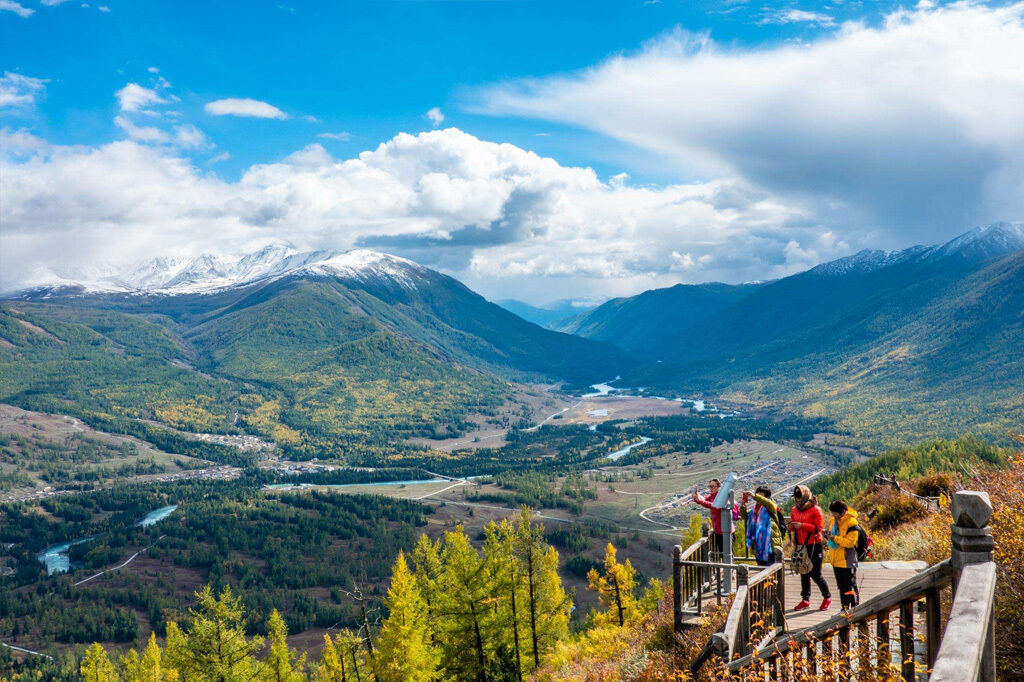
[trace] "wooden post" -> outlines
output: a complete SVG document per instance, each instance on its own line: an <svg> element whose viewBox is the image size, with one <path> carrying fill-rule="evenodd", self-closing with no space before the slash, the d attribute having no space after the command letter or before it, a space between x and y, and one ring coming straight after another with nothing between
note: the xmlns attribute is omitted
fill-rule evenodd
<svg viewBox="0 0 1024 682"><path fill-rule="evenodd" d="M673 618L674 632L679 633L682 628L682 611L683 601L682 568L681 564L682 548L680 545L675 545L673 551Z"/></svg>
<svg viewBox="0 0 1024 682"><path fill-rule="evenodd" d="M876 620L876 637L878 641L877 645L876 658L877 671L880 675L887 671L891 662L890 643L889 610L878 613Z"/></svg>
<svg viewBox="0 0 1024 682"><path fill-rule="evenodd" d="M927 667L929 671L933 668L941 643L941 593L939 587L931 587L925 592L926 618L926 631Z"/></svg>
<svg viewBox="0 0 1024 682"><path fill-rule="evenodd" d="M914 643L914 627L913 600L908 600L901 603L899 608L900 614L900 639L902 670L902 679L908 682L912 682L915 678Z"/></svg>
<svg viewBox="0 0 1024 682"><path fill-rule="evenodd" d="M774 562L780 564L780 570L777 571L778 579L776 587L777 593L777 598L774 605L775 623L776 627L780 629L783 628L785 608L785 570L784 555L781 547L778 551L774 552Z"/></svg>

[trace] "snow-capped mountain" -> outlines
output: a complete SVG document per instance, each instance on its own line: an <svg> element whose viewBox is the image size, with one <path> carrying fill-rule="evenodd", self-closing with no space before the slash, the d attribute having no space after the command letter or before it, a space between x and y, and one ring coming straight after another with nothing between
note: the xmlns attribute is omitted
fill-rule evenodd
<svg viewBox="0 0 1024 682"><path fill-rule="evenodd" d="M975 263L999 257L1024 249L1024 223L997 222L987 226L976 227L944 243L931 246L914 246L896 251L889 251L866 249L850 256L827 262L812 268L808 273L820 276L841 276L853 273L865 273L878 270L916 259L936 259L958 257Z"/></svg>
<svg viewBox="0 0 1024 682"><path fill-rule="evenodd" d="M302 252L284 243L274 243L254 252L242 255L222 255L206 254L189 258L156 258L125 267L99 266L68 273L43 272L25 289L36 295L47 290L83 293L128 293L168 295L213 293L228 288L292 276L322 276L361 281L386 280L403 287L415 288L416 282L427 270L412 261L388 254L364 249L341 251L319 250Z"/></svg>

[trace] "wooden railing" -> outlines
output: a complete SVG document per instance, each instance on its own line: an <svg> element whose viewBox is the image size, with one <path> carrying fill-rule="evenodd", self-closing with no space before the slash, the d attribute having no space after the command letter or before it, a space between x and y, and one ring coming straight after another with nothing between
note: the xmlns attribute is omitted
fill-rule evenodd
<svg viewBox="0 0 1024 682"><path fill-rule="evenodd" d="M993 608L997 573L992 557L992 539L987 526L992 510L986 493L963 491L953 495L952 557L849 610L818 625L778 637L784 630L784 564L779 561L745 582L740 570L740 584L723 630L715 634L706 649L718 652L726 672L747 678L794 679L798 672L816 674L821 667L846 666L849 676L869 680L882 669L888 670L895 662L903 680L928 679L941 682L994 681L995 675ZM952 590L952 607L947 618L943 618L943 590ZM694 673L709 656L702 655L690 669ZM761 633L765 637L757 646L752 643ZM918 642L924 643L920 655L916 649ZM923 609L923 619L914 615ZM754 624L762 628L756 634Z"/></svg>
<svg viewBox="0 0 1024 682"><path fill-rule="evenodd" d="M723 630L712 637L713 647L724 660L728 661L737 656L743 656L753 647L772 640L785 629L785 565L779 552L774 563L758 570L751 576L748 566L739 566L737 572L737 590Z"/></svg>
<svg viewBox="0 0 1024 682"><path fill-rule="evenodd" d="M903 488L895 476L889 477L879 474L875 474L873 478L874 484L887 486L892 488L901 494L916 500L928 508L937 511L941 508L939 497L923 496Z"/></svg>
<svg viewBox="0 0 1024 682"><path fill-rule="evenodd" d="M674 546L673 559L673 601L674 623L677 633L683 626L683 621L686 616L702 615L710 602L721 605L728 595L726 575L739 569L736 564L724 562L724 557L713 549L709 528L706 523L702 528L702 536L685 550L679 545Z"/></svg>

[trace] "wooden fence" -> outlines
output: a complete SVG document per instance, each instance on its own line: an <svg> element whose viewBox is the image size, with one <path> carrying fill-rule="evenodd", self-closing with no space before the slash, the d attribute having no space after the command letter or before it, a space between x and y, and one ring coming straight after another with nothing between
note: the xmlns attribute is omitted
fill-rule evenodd
<svg viewBox="0 0 1024 682"><path fill-rule="evenodd" d="M896 663L904 680L926 679L939 682L988 682L995 679L993 604L998 570L992 558L992 539L988 526L992 509L986 492L962 491L954 495L951 507L953 515L951 558L866 601L851 610L809 628L785 633L784 564L781 560L751 576L744 567L737 568L738 588L722 631L715 634L704 653L690 668L695 674L713 651L721 658L723 671L741 679L793 679L797 670L814 672L829 661L845 661L855 679L871 679L878 670ZM947 617L943 612L943 596L947 589L952 605ZM920 655L915 643L922 643Z"/></svg>

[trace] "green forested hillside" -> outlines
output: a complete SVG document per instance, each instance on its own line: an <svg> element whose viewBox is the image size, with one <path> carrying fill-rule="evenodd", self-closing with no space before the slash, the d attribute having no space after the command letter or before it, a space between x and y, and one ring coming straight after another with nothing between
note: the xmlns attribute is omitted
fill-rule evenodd
<svg viewBox="0 0 1024 682"><path fill-rule="evenodd" d="M895 255L867 254L770 283L715 315L690 332L655 340L665 361L640 367L627 374L629 382L730 397L741 401L787 407L808 416L832 418L860 442L879 450L927 438L977 433L1004 440L1008 429L1024 422L1024 250L978 260L973 251L916 248Z"/></svg>
<svg viewBox="0 0 1024 682"><path fill-rule="evenodd" d="M149 440L171 434L146 420L189 431L231 433L244 429L277 442L291 458L338 457L366 463L410 448L402 443L412 436L448 438L465 431L471 414L493 415L512 398L509 379L595 381L625 367L625 354L613 347L540 328L487 301L450 278L416 266L407 280L382 278L351 279L321 276L294 277L202 295L92 295L0 303L0 400L33 410L77 415L105 429L134 434Z"/></svg>
<svg viewBox="0 0 1024 682"><path fill-rule="evenodd" d="M679 284L672 287L647 291L634 297L613 299L593 310L563 321L554 328L588 338L608 342L643 357L659 357L660 340L685 336L687 330L697 331L705 320L760 288L760 284L731 285L719 283L694 285Z"/></svg>

